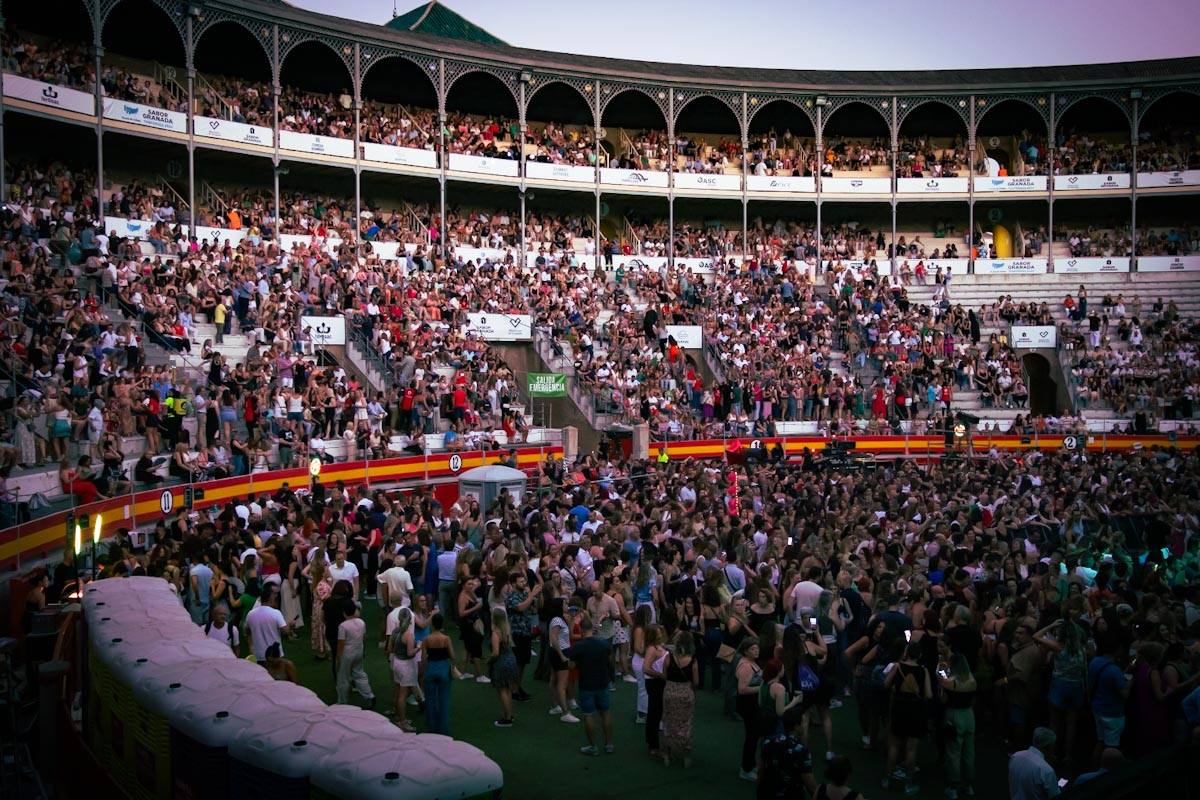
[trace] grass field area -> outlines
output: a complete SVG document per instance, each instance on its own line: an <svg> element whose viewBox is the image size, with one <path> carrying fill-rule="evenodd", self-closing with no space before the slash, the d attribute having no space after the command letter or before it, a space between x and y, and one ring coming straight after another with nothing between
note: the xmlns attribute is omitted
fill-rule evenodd
<svg viewBox="0 0 1200 800"><path fill-rule="evenodd" d="M549 685L531 678L531 667L524 684L534 700L516 704L516 724L507 730L494 727L493 722L500 716L498 696L490 686L466 680L452 683L450 735L477 746L504 769L504 797L510 800L595 800L633 797L750 799L755 796L754 785L737 777L744 728L741 721L723 717L721 696L704 690L697 699L694 727L694 764L689 770L674 764L669 768L648 757L643 726L634 724L636 685L619 682L613 696L615 754L596 757L581 756L579 749L586 741L582 724L566 724L546 713L551 706ZM844 706L833 711L835 752L850 756L855 768L851 784L869 798L902 797L879 786L885 770L885 754L861 752L855 705L848 697ZM313 659L306 630L298 641L285 643L286 655L295 662L302 682L331 704L337 701L330 662ZM364 610L370 639L365 665L381 712L390 706L393 686L383 652L373 645L379 630L381 611L373 601L366 601ZM976 792L983 799L1007 797L1006 759L997 741L978 741ZM941 798L944 786L933 743L923 742L919 761L923 774L918 798ZM825 744L818 725L809 728L817 781L822 779ZM424 725L423 715L410 705L408 718L421 730ZM456 654L461 655L460 645L455 635ZM362 703L354 694L350 702Z"/></svg>

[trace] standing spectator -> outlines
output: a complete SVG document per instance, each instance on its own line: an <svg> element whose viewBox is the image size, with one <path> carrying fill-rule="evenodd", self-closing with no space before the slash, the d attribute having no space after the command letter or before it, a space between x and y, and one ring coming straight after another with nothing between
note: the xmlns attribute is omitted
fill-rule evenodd
<svg viewBox="0 0 1200 800"><path fill-rule="evenodd" d="M1087 679L1091 700L1091 707L1096 727L1096 761L1105 747L1119 748L1126 723L1125 714L1126 698L1129 692L1129 683L1122 667L1117 661L1126 646L1121 636L1109 635L1098 639L1099 653L1089 662Z"/></svg>
<svg viewBox="0 0 1200 800"><path fill-rule="evenodd" d="M527 701L533 698L522 689L523 674L532 657L532 648L533 626L537 619L534 609L544 584L540 584L530 589L528 583L528 575L524 569L513 574L510 579L511 588L505 599L505 605L512 634L513 651L517 661L517 685L512 698L518 701Z"/></svg>
<svg viewBox="0 0 1200 800"><path fill-rule="evenodd" d="M367 709L373 709L375 705L375 698L363 666L366 625L358 613L358 605L351 600L343 605L344 620L338 627L338 641L335 659L337 667L337 698L339 704L346 704L349 699L349 692L352 684L357 693L367 702Z"/></svg>
<svg viewBox="0 0 1200 800"><path fill-rule="evenodd" d="M932 698L932 689L928 672L920 663L922 647L919 641L912 641L906 646L901 661L888 665L884 686L890 695L890 724L887 761L888 775L884 780L885 789L890 784L903 785L905 794L916 794L915 770L918 744L927 732L929 703ZM903 767L898 765L903 755Z"/></svg>
<svg viewBox="0 0 1200 800"><path fill-rule="evenodd" d="M695 653L695 638L690 630L681 630L675 635L673 652L668 654L665 672L666 686L663 697L664 713L664 729L663 754L664 764L669 766L672 756L682 761L685 768L691 767L693 720L696 689L699 685L699 671Z"/></svg>
<svg viewBox="0 0 1200 800"><path fill-rule="evenodd" d="M502 717L494 722L496 727L505 728L511 727L514 723L513 708L513 691L519 687L519 675L517 662L513 651L511 630L506 612L501 608L493 608L491 615L491 656L489 681L498 694L502 709Z"/></svg>
<svg viewBox="0 0 1200 800"><path fill-rule="evenodd" d="M453 641L443 632L444 618L441 613L433 613L431 620L432 630L422 643L422 654L425 661L425 692L427 732L449 736L450 693L452 665L454 661Z"/></svg>
<svg viewBox="0 0 1200 800"><path fill-rule="evenodd" d="M1045 756L1054 750L1056 738L1052 730L1039 726L1033 733L1033 743L1029 749L1014 753L1009 762L1008 771L1010 800L1048 800L1059 795L1061 791L1055 771L1047 762Z"/></svg>
<svg viewBox="0 0 1200 800"><path fill-rule="evenodd" d="M957 653L951 656L948 668L940 668L938 674L945 706L945 721L948 729L945 755L947 788L946 793L948 800L957 800L959 794L972 795L975 769L975 717L973 709L977 687L976 680L964 655Z"/></svg>
<svg viewBox="0 0 1200 800"><path fill-rule="evenodd" d="M247 637L252 652L257 660L265 661L267 648L274 644L280 644L282 653L282 635L289 633L285 619L278 609L278 585L266 582L263 586L258 606L254 608L246 615L245 624Z"/></svg>
<svg viewBox="0 0 1200 800"><path fill-rule="evenodd" d="M610 643L595 637L592 622L589 616L583 615L580 621L580 640L565 652L567 657L576 664L580 672L578 695L580 710L583 715L588 744L580 748L582 754L595 756L600 753L596 743L596 719L598 715L603 729L604 753L614 753L612 717L610 707L610 694L612 650Z"/></svg>
<svg viewBox="0 0 1200 800"><path fill-rule="evenodd" d="M758 699L759 689L763 681L762 670L757 663L759 656L759 644L757 639L748 637L743 640L739 646L737 655L738 659L733 675L736 682L736 708L743 721L744 735L739 772L739 777L750 782L757 782L757 751L760 734L758 709L759 705Z"/></svg>

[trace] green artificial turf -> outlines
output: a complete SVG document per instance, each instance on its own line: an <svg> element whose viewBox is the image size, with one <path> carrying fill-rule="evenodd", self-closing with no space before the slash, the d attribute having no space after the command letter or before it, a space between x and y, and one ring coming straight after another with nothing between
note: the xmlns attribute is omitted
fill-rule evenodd
<svg viewBox="0 0 1200 800"><path fill-rule="evenodd" d="M618 681L613 697L615 754L589 758L578 751L587 742L582 724L568 724L547 713L552 704L548 684L532 678L532 665L526 672L525 687L534 700L515 704L516 725L504 730L493 726L501 711L496 693L490 686L466 680L452 682L450 735L474 745L499 764L504 774L504 797L508 800L595 800L631 797L753 799L755 786L738 778L743 729L741 721L724 717L720 694L700 691L695 711L692 768L674 764L669 768L647 756L644 726L635 725L636 685ZM846 697L844 707L833 710L834 752L849 756L855 768L850 784L869 798L901 798L902 794L880 788L886 762L883 752L862 752L854 700ZM313 659L306 628L298 640L285 643L286 655L295 662L302 683L331 704L337 700L330 662ZM374 644L380 629L381 610L374 600L363 603L369 642L365 666L381 712L390 707L392 694L391 674L382 651ZM976 795L984 800L1007 797L1006 759L998 743L978 740ZM919 798L941 798L945 784L932 741L927 740L921 744L919 761L922 771ZM812 724L809 732L817 782L822 780L825 745L818 723ZM407 718L420 730L424 727L423 714L410 705ZM350 702L362 705L362 700L352 693ZM456 633L456 656L462 654Z"/></svg>

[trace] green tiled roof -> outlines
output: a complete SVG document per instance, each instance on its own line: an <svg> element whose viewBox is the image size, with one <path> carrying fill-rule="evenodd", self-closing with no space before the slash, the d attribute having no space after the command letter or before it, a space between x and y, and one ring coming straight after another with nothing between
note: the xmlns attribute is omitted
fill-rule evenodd
<svg viewBox="0 0 1200 800"><path fill-rule="evenodd" d="M506 45L507 43L471 22L436 0L432 0L404 14L395 17L385 25L394 29L435 36L484 45Z"/></svg>

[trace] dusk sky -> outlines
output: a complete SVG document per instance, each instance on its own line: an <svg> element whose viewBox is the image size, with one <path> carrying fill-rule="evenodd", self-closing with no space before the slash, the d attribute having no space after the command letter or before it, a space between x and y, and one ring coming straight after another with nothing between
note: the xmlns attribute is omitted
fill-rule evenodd
<svg viewBox="0 0 1200 800"><path fill-rule="evenodd" d="M976 68L1112 62L1200 55L1200 0L1004 0L922 0L918 3L877 0L733 0L693 0L687 3L632 0L574 3L561 0L452 0L444 4L513 46L621 58L700 64L804 69L915 69ZM392 18L393 0L288 0L296 7L381 24ZM416 0L396 0L399 14L417 6Z"/></svg>

